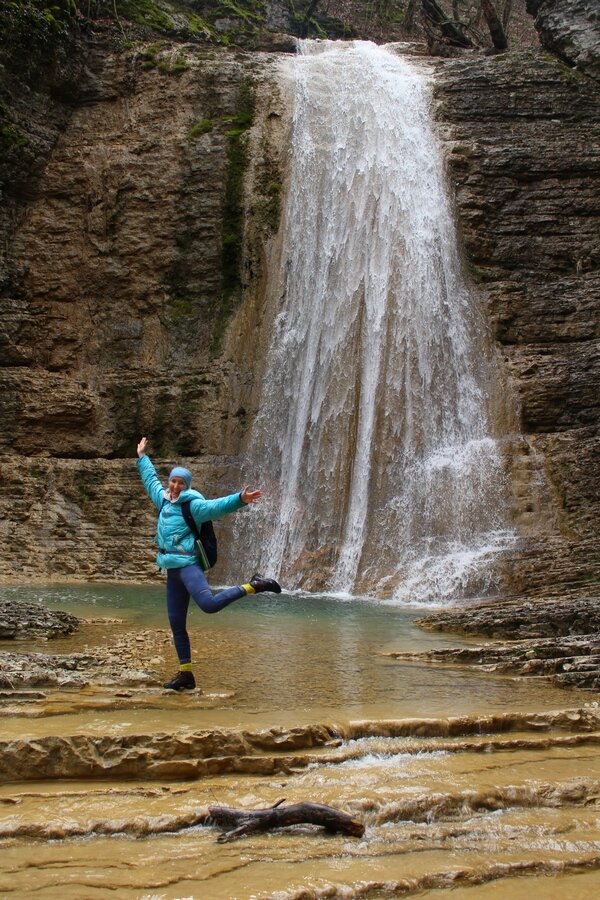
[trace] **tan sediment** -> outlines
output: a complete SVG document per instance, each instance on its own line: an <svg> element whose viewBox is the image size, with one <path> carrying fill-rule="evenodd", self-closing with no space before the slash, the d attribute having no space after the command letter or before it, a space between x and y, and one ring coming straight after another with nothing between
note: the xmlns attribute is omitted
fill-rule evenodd
<svg viewBox="0 0 600 900"><path fill-rule="evenodd" d="M345 726L331 723L314 724L289 728L276 727L256 731L220 729L171 733L51 735L0 742L0 779L7 782L63 778L193 779L230 772L260 774L285 773L323 759L323 748L330 747L329 763L341 762L345 755L334 749L342 739L349 741L372 737L401 738L446 738L450 742L425 745L428 750L434 749L456 752L472 749L476 752L597 744L600 740L600 709L579 708L545 713L371 721L354 721ZM491 736L518 731L523 733L510 744ZM569 732L533 739L531 732ZM476 742L455 740L473 735L478 735Z"/></svg>
<svg viewBox="0 0 600 900"><path fill-rule="evenodd" d="M43 754L50 754L56 773L42 782L3 783L0 787L0 891L55 898L57 866L68 878L61 895L67 900L80 896L144 897L155 893L171 900L176 897L265 898L400 896L506 880L501 897L508 900L515 877L599 870L598 833L600 787L599 731L587 730L598 720L595 711L578 708L528 716L455 717L448 735L448 719L362 720L339 726L227 730L123 737L76 735L66 738L21 740L18 756L50 771ZM363 822L367 830L361 842L325 835L311 826L297 826L245 839L231 848L216 843L220 832L206 815L209 805L232 805L249 809L264 808L283 799L287 804L311 800L337 807ZM88 762L95 750L96 776L76 781L71 769L59 775L61 761ZM494 721L501 729L484 735L475 730ZM53 756L61 745L65 756Z"/></svg>
<svg viewBox="0 0 600 900"><path fill-rule="evenodd" d="M600 707L583 707L579 708L536 713L507 713L485 716L450 716L446 718L413 718L396 720L368 721L355 721L351 723L349 737L356 738L379 734L390 736L416 735L423 736L448 736L505 732L518 730L542 731L551 729L592 731L600 728Z"/></svg>
<svg viewBox="0 0 600 900"><path fill-rule="evenodd" d="M452 890L458 886L476 886L502 879L534 874L541 875L555 875L583 870L600 869L600 856L596 855L566 862L559 862L552 860L531 860L508 863L491 864L480 868L468 867L456 867L449 870L400 879L366 880L344 884L326 883L313 888L278 892L276 900L330 900L366 897L387 896L409 896L436 889Z"/></svg>

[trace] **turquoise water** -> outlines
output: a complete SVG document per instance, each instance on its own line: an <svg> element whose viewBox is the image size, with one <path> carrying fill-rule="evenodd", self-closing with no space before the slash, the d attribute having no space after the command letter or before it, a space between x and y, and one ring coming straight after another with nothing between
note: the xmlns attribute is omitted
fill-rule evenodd
<svg viewBox="0 0 600 900"><path fill-rule="evenodd" d="M355 717L459 715L523 709L556 708L579 704L587 695L583 692L566 692L537 681L485 674L463 667L432 665L419 662L399 661L384 654L396 651L418 651L436 647L464 645L468 642L458 637L421 631L412 621L426 610L386 605L375 601L334 599L328 595L259 595L241 600L216 615L205 615L191 603L188 625L192 644L196 677L205 694L224 694L223 706L258 713L276 710L306 713L318 710ZM165 675L177 669L174 651L169 642L163 585L90 584L86 585L2 586L0 596L42 601L50 607L68 611L85 618L119 617L139 629L163 629L157 650L165 657ZM81 637L77 635L58 641L29 643L26 649L68 653L81 649ZM2 650L25 649L21 642L1 642ZM108 632L101 628L91 632L100 644Z"/></svg>

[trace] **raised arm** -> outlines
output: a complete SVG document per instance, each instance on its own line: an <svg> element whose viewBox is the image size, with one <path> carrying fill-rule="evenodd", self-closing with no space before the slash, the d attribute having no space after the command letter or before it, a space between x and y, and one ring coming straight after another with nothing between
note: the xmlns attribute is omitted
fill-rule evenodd
<svg viewBox="0 0 600 900"><path fill-rule="evenodd" d="M231 513L243 508L248 505L258 502L262 496L261 490L253 490L246 484L240 492L211 500L203 499L198 498L192 501L191 508L192 514L198 525L205 521L220 518Z"/></svg>
<svg viewBox="0 0 600 900"><path fill-rule="evenodd" d="M138 444L137 449L138 460L136 464L146 490L150 498L158 510L162 509L164 494L164 489L162 484L150 459L146 453L148 446L148 438L142 437Z"/></svg>

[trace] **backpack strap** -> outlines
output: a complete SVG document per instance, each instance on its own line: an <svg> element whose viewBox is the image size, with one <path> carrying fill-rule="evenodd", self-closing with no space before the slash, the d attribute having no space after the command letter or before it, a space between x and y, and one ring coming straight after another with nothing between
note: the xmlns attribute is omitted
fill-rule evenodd
<svg viewBox="0 0 600 900"><path fill-rule="evenodd" d="M185 521L193 535L198 539L200 539L200 532L191 512L191 500L185 500L181 504L182 513Z"/></svg>

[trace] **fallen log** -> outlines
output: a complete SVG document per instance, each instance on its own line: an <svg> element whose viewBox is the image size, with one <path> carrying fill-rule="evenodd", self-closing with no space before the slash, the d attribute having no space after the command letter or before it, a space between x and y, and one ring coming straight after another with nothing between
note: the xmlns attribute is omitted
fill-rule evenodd
<svg viewBox="0 0 600 900"><path fill-rule="evenodd" d="M253 810L224 807L209 807L210 818L218 827L229 829L216 840L221 843L232 841L244 835L259 831L264 831L299 824L311 824L322 826L329 832L339 832L361 838L365 829L362 823L348 814L328 806L310 802L297 803L282 807L284 800L280 800L271 808Z"/></svg>

